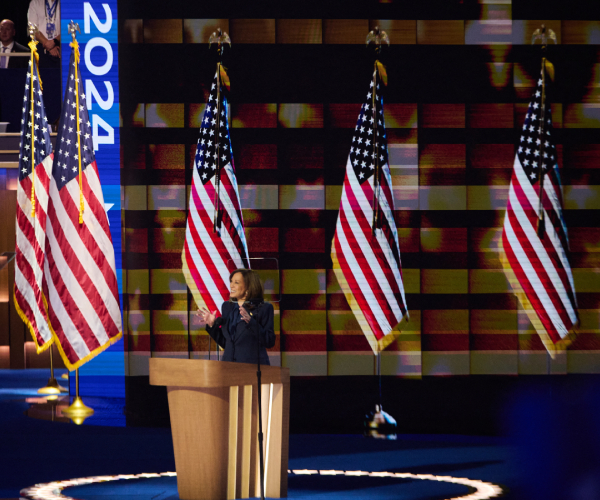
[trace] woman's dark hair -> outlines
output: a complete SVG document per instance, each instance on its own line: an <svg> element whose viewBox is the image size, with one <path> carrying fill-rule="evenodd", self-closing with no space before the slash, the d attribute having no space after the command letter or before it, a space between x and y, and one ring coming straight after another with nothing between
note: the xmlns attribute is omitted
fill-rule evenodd
<svg viewBox="0 0 600 500"><path fill-rule="evenodd" d="M247 269L237 269L231 273L229 278L230 282L235 274L240 273L242 276L247 291L245 299L247 301L253 301L260 302L264 301L263 294L263 286L259 278L258 274L254 271Z"/></svg>

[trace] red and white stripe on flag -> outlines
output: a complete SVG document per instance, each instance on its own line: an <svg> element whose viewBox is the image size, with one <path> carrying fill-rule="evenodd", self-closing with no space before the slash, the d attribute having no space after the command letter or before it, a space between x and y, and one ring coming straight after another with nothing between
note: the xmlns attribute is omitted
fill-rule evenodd
<svg viewBox="0 0 600 500"><path fill-rule="evenodd" d="M229 296L229 273L236 268L249 267L247 243L245 238L241 207L230 142L227 107L228 103L222 88L218 93L219 75L215 75L210 94L203 116L195 158L184 246L182 253L182 269L188 286L198 307L214 311L219 315L221 303ZM213 231L217 208L220 212L220 224L217 231ZM220 181L217 180L217 170L220 171Z"/></svg>
<svg viewBox="0 0 600 500"><path fill-rule="evenodd" d="M58 341L62 357L70 371L75 369L94 357L122 337L122 328L114 252L97 169L95 161L88 165L83 173L82 188L84 199L83 224L79 223L79 198L80 191L77 176L71 180L60 189L53 176L50 182L48 212L46 228L46 262L45 268L48 286L48 313L51 326Z"/></svg>
<svg viewBox="0 0 600 500"><path fill-rule="evenodd" d="M522 130L511 179L501 241L501 257L507 277L515 293L546 348L551 355L568 345L570 332L578 320L574 283L568 256L568 243L567 230L563 216L562 192L552 127L551 110L548 104L542 114L542 80L540 79L530 104ZM537 228L540 196L540 182L539 175L540 161L544 172L542 200L545 222L545 230L542 237L538 236Z"/></svg>
<svg viewBox="0 0 600 500"><path fill-rule="evenodd" d="M26 82L22 113L21 138L19 161L19 182L17 188L16 233L16 248L14 292L16 310L29 329L39 354L52 344L52 334L49 328L44 300L44 281L45 233L49 183L52 167L53 157L50 136L50 126L47 121L36 61L30 62ZM31 199L32 193L34 198L33 206Z"/></svg>
<svg viewBox="0 0 600 500"><path fill-rule="evenodd" d="M38 354L51 346L52 335L48 325L47 315L44 303L44 276L43 271L45 252L45 232L49 177L51 171L52 159L52 154L42 161L35 169L35 213L32 218L32 207L30 195L33 175L29 175L17 186L16 250L14 294L16 310L29 329L35 342Z"/></svg>
<svg viewBox="0 0 600 500"><path fill-rule="evenodd" d="M396 328L398 324L407 314L407 310L401 270L397 230L394 217L394 205L392 193L392 182L388 162L387 143L380 86L378 79L376 85L372 84L359 116L348 159L337 223L331 251L334 272L353 312L373 351L378 352L384 349L397 338L399 332ZM373 235L374 188L379 190L378 202L380 214L378 226ZM377 168L376 159L381 170L379 187L374 187L374 173Z"/></svg>
<svg viewBox="0 0 600 500"><path fill-rule="evenodd" d="M50 184L46 226L46 250L45 273L48 290L48 318L62 357L69 371L77 368L97 355L122 337L122 326L114 250L96 162L88 113L75 55L79 48L75 45L70 61L70 73L67 81L58 132ZM83 212L80 204L83 199Z"/></svg>

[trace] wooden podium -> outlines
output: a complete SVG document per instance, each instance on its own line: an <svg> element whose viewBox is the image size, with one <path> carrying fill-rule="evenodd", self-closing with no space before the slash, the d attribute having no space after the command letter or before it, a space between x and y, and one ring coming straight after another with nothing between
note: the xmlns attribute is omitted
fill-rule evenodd
<svg viewBox="0 0 600 500"><path fill-rule="evenodd" d="M258 422L256 365L217 361L164 358L150 358L150 384L167 386L179 497L183 500L216 500L260 497L258 442ZM262 365L262 417L265 472L265 497L287 497L289 426L289 396L290 386L289 369Z"/></svg>

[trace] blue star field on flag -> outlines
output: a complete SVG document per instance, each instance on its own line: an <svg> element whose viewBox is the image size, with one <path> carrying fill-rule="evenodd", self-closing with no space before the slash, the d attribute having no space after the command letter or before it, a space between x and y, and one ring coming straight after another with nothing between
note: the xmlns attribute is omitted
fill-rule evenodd
<svg viewBox="0 0 600 500"><path fill-rule="evenodd" d="M200 130L201 137L198 140L195 159L195 165L201 180L205 185L216 173L217 161L220 169L232 161L231 143L229 133L229 126L227 116L228 101L224 94L223 88L220 92L220 104L217 103L217 77L215 75L201 125ZM217 118L217 111L219 111L219 115Z"/></svg>
<svg viewBox="0 0 600 500"><path fill-rule="evenodd" d="M19 160L19 182L31 174L33 168L40 164L44 159L52 153L52 146L50 138L50 126L46 116L43 98L42 90L40 86L39 73L37 67L37 63L34 63L33 72L30 60L26 80L21 123L21 136ZM31 88L33 85L33 105L31 102ZM32 161L32 135L34 152Z"/></svg>
<svg viewBox="0 0 600 500"><path fill-rule="evenodd" d="M551 137L552 129L551 108L548 102L546 104L545 114L544 119L545 123L541 123L542 78L540 78L537 83L537 87L529 106L520 137L519 146L517 152L520 162L532 185L539 181L539 167L540 151L542 140L544 141L544 150L542 154L545 175L552 174L557 160L556 149L554 142Z"/></svg>
<svg viewBox="0 0 600 500"><path fill-rule="evenodd" d="M387 144L387 139L383 117L383 99L380 90L381 85L378 78L375 91L376 111L377 118L374 116L373 103L373 82L371 82L370 89L367 95L366 102L362 105L361 112L358 119L350 150L350 159L357 177L361 183L366 181L375 173L375 151L377 151L379 165L383 165L387 163L388 159Z"/></svg>
<svg viewBox="0 0 600 500"><path fill-rule="evenodd" d="M67 183L79 174L79 156L77 140L78 132L80 137L81 157L81 167L82 171L95 160L93 143L84 89L80 76L79 68L75 59L75 52L72 51L70 62L70 69L64 96L63 111L61 115L55 147L55 153L52 173L59 190ZM79 113L79 133L77 129L77 117ZM76 84L78 92L78 109L77 106Z"/></svg>

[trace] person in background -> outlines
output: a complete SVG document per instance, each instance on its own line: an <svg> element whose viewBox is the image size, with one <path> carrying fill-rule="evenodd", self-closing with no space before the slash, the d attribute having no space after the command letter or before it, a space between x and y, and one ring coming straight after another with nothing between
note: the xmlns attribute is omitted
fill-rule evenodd
<svg viewBox="0 0 600 500"><path fill-rule="evenodd" d="M41 51L38 45L38 51L40 54L40 67L60 67L60 59L61 55L60 48L60 0L31 0L28 12L28 22L36 25L38 29L36 36L43 48Z"/></svg>
<svg viewBox="0 0 600 500"><path fill-rule="evenodd" d="M25 53L30 52L28 48L16 42L14 38L16 31L13 21L5 19L0 22L0 69L26 68L28 64L28 59L25 57L11 57L7 56L1 57L5 54L14 53Z"/></svg>
<svg viewBox="0 0 600 500"><path fill-rule="evenodd" d="M237 269L230 274L230 299L222 304L220 317L216 318L217 310L211 312L205 309L200 310L199 314L206 325L206 329L209 334L224 350L222 361L248 363L257 363L259 357L261 365L270 365L266 349L274 346L276 340L274 330L274 307L269 303L264 302L263 293L263 287L256 272L246 269Z"/></svg>

